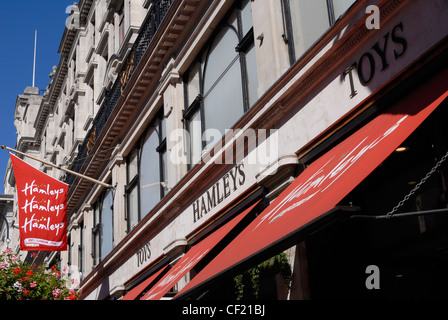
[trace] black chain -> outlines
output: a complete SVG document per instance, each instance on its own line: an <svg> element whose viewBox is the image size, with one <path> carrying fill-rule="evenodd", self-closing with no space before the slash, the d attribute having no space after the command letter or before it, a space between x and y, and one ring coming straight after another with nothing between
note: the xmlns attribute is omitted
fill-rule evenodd
<svg viewBox="0 0 448 320"><path fill-rule="evenodd" d="M388 213L387 212L387 217L391 217L398 209L404 205L404 203L408 201L424 183L433 175L448 158L448 151L426 175L400 202Z"/></svg>

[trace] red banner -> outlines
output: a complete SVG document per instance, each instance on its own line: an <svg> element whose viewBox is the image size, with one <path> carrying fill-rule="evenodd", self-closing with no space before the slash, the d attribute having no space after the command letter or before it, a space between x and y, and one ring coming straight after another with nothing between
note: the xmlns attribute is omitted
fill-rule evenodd
<svg viewBox="0 0 448 320"><path fill-rule="evenodd" d="M36 169L14 155L10 154L14 172L18 202L20 235L20 249L23 251L67 251L67 201L68 185L55 179Z"/></svg>

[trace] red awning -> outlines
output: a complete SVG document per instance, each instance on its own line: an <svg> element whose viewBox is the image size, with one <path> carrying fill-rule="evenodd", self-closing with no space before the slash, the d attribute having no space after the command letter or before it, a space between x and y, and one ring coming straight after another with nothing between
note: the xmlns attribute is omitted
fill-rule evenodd
<svg viewBox="0 0 448 320"><path fill-rule="evenodd" d="M141 298L141 300L158 300L161 298L188 272L214 247L246 216L250 213L259 202L259 201L231 220L200 242L192 247L167 273L160 281Z"/></svg>
<svg viewBox="0 0 448 320"><path fill-rule="evenodd" d="M308 226L333 208L391 154L437 107L448 95L447 88L448 75L444 73L407 96L390 109L381 114L314 162L238 236L200 272L187 285L176 297L177 298L202 283L227 271L284 240L296 235Z"/></svg>
<svg viewBox="0 0 448 320"><path fill-rule="evenodd" d="M144 281L128 292L121 300L135 300L152 282L169 266L167 265L166 265L149 277Z"/></svg>

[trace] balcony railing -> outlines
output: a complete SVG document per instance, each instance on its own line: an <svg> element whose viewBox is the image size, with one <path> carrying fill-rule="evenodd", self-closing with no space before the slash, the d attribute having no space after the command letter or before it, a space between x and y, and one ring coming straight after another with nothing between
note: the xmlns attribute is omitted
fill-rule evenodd
<svg viewBox="0 0 448 320"><path fill-rule="evenodd" d="M105 126L110 116L114 110L129 80L132 76L134 71L139 64L155 35L158 29L168 12L174 0L153 0L148 11L147 16L141 27L137 38L133 45L130 53L124 63L112 88L106 91L105 98L100 108L93 121L92 126L87 133L83 143L78 147L78 154L73 163L71 170L79 172L88 158L89 154ZM64 181L71 186L76 177L69 174Z"/></svg>

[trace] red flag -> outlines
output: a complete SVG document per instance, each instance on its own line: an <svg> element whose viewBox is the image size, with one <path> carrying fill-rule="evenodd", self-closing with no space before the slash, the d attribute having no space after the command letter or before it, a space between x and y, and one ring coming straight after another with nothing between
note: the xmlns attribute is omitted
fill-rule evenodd
<svg viewBox="0 0 448 320"><path fill-rule="evenodd" d="M23 251L67 251L67 201L68 185L55 179L31 166L22 160L11 154L10 154L16 182L16 189L18 201L20 236L20 249Z"/></svg>

